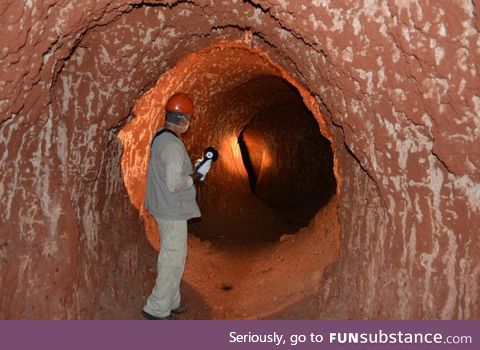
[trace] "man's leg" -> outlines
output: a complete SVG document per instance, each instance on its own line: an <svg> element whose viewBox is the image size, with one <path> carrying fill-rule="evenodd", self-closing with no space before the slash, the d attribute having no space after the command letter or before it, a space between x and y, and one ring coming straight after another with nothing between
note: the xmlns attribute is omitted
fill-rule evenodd
<svg viewBox="0 0 480 350"><path fill-rule="evenodd" d="M161 244L160 252L158 256L157 267L157 275L156 284L143 310L156 317L165 317L170 315L171 310L178 308L180 305L180 293L179 288L184 269L187 251L187 221L173 221L160 219L156 218L158 226L160 232Z"/></svg>

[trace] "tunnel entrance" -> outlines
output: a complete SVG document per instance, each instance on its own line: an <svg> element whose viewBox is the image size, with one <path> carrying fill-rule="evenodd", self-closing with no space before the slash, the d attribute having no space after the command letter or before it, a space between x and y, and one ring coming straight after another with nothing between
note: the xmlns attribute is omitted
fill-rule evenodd
<svg viewBox="0 0 480 350"><path fill-rule="evenodd" d="M195 290L195 296L202 295L214 308L209 310L211 315L198 318L257 318L268 317L313 296L321 280L324 268L337 258L340 246L340 230L337 213L338 196L335 175L335 155L331 147L331 137L315 98L283 69L258 50L237 42L222 42L183 58L174 68L163 74L153 88L139 98L134 111L136 116L118 133L124 148L122 160L125 184L131 199L143 217L147 236L152 245L158 249L159 239L155 221L143 208L147 163L151 136L163 125L164 109L168 97L179 91L189 94L195 102L195 116L191 121L189 131L181 136L193 162L202 156L204 148L212 146L218 149L220 155L207 176L205 183L197 187L197 198L202 214L200 220L189 220L189 254L184 279L190 290ZM285 277L292 282L285 287Z"/></svg>

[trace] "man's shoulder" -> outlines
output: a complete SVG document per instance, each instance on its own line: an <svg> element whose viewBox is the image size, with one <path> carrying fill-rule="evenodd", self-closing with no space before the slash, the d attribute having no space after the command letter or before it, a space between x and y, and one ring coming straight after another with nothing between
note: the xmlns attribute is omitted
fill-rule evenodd
<svg viewBox="0 0 480 350"><path fill-rule="evenodd" d="M173 135L167 135L163 133L153 142L152 147L152 152L159 153L164 155L168 154L173 155L175 154L182 157L186 154L186 149L182 141L177 138Z"/></svg>
<svg viewBox="0 0 480 350"><path fill-rule="evenodd" d="M183 143L179 140L177 136L171 132L165 130L168 130L166 129L159 129L153 137L151 143L152 147L163 145L163 147L168 144L176 144L183 145Z"/></svg>

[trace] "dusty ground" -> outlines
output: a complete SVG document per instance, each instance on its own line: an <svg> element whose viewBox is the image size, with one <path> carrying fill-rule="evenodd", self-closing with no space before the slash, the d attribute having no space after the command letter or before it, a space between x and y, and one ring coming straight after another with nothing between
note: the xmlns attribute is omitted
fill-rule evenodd
<svg viewBox="0 0 480 350"><path fill-rule="evenodd" d="M177 319L314 319L318 313L317 297L313 297L320 287L323 272L326 266L337 258L339 235L332 231L332 227L339 227L331 222L336 220L336 200L332 200L327 206L323 207L313 220L321 221L309 226L316 227L315 232L305 227L295 234L284 235L277 242L253 240L248 243L244 241L236 241L226 234L214 242L202 240L191 233L189 237L189 253L185 272L181 287L183 301L188 307L188 311ZM144 301L142 297L131 301L130 308L121 310L116 307L114 302L106 300L102 301L101 310L96 317L110 319L142 319L139 313ZM155 261L153 261L148 278L152 287L155 279ZM249 230L248 226L237 223L242 230ZM232 227L230 222L224 227Z"/></svg>

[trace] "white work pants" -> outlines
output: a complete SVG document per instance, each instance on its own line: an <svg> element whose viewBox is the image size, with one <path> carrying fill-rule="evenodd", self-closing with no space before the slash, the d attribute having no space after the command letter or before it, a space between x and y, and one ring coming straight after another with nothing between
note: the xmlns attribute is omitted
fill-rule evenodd
<svg viewBox="0 0 480 350"><path fill-rule="evenodd" d="M156 218L160 235L160 242L161 246L157 262L157 273L156 284L143 309L148 313L157 317L165 317L171 314L171 310L180 307L180 291L179 287L184 270L187 251L187 221L173 221Z"/></svg>

